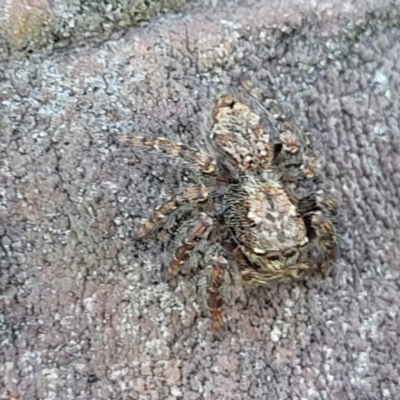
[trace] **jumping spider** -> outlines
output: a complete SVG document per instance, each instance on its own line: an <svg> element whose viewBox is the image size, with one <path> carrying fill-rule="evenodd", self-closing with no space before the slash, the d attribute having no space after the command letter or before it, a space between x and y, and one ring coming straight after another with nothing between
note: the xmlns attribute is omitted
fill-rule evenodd
<svg viewBox="0 0 400 400"><path fill-rule="evenodd" d="M333 198L324 198L321 192L312 192L302 198L293 191L296 183L313 178L319 169L310 134L302 131L293 118L275 100L267 100L264 105L256 104L263 112L256 112L232 95L224 94L215 99L208 121L206 136L207 150L201 151L161 138L130 137L119 134L118 139L146 149L152 149L170 156L178 157L192 165L197 172L200 182L184 189L157 207L149 218L138 227L136 238L143 238L158 226L168 220L172 212L185 205L190 205L197 213L168 266L167 277L176 274L189 257L192 251L202 247L205 261L209 268L207 275L207 303L210 313L214 335L219 335L222 326L223 290L225 272L238 270L244 286L263 285L274 279L281 281L300 277L310 268L310 255L313 250L318 252L318 267L323 272L328 271L335 261L337 252L337 206ZM222 208L216 212L215 201L219 197ZM221 195L221 187L226 187Z"/></svg>

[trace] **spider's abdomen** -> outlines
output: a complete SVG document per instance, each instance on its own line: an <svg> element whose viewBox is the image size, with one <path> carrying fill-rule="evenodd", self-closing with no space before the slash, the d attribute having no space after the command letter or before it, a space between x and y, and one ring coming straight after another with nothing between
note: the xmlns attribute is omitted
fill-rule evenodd
<svg viewBox="0 0 400 400"><path fill-rule="evenodd" d="M252 172L260 171L268 167L272 162L274 155L273 147L270 142L270 136L263 126L259 116L251 111L249 107L240 102L228 95L223 95L217 101L211 115L210 138L212 145L218 156L220 162L230 168L231 171Z"/></svg>

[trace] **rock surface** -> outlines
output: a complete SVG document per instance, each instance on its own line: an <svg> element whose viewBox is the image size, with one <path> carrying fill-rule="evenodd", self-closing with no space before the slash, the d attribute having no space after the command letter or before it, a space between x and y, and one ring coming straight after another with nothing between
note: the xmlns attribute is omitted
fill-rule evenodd
<svg viewBox="0 0 400 400"><path fill-rule="evenodd" d="M41 52L0 63L0 399L392 399L398 397L400 369L400 266L400 180L399 83L400 36L398 3L381 2L376 6L344 2L268 2L246 1L189 2L178 14L169 13L145 26L130 28L122 35L96 45L72 46L56 52ZM226 310L226 328L220 341L212 340L208 317L203 311L199 275L185 274L169 286L161 276L172 250L167 238L135 244L131 239L141 216L147 216L151 209L186 180L180 163L148 156L114 142L115 133L159 135L191 145L200 144L201 115L213 89L233 84L245 72L263 93L293 103L301 121L314 135L323 164L324 189L332 192L341 202L341 255L332 277L253 290Z"/></svg>

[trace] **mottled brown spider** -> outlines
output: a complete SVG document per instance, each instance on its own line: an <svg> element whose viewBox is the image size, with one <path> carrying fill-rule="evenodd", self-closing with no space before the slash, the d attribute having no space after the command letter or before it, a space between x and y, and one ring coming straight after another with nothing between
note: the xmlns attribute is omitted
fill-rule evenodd
<svg viewBox="0 0 400 400"><path fill-rule="evenodd" d="M167 276L176 274L189 257L192 252L201 247L204 257L204 261L208 266L207 303L211 316L213 331L218 336L222 327L223 291L227 270L238 271L244 286L263 285L274 279L281 281L300 277L309 269L311 251L317 250L319 257L319 267L322 272L328 271L335 261L337 252L337 206L333 198L324 198L321 192L312 192L302 197L296 195L294 188L299 182L312 178L317 174L318 166L310 134L303 132L290 114L274 100L268 100L263 104L257 103L258 113L232 95L224 94L215 99L212 107L205 136L208 148L202 151L160 138L117 136L120 141L131 143L138 147L156 150L167 155L181 158L197 170L200 183L189 186L158 206L146 221L139 226L135 237L141 239L169 218L172 212L185 205L192 205L192 210L197 212L181 243L176 250L167 270Z"/></svg>

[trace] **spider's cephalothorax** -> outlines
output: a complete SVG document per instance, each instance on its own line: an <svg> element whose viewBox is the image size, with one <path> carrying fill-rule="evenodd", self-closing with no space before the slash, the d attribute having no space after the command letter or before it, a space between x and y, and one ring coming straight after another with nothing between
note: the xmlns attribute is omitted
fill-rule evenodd
<svg viewBox="0 0 400 400"><path fill-rule="evenodd" d="M233 96L224 93L215 100L209 117L206 137L208 152L198 150L160 138L118 136L119 140L132 143L138 147L156 150L167 155L181 158L195 168L201 181L182 190L156 208L151 216L138 227L136 238L142 238L168 219L170 215L184 205L197 204L198 213L189 227L175 253L167 270L167 275L174 275L188 259L190 254L204 242L210 241L207 251L204 262L209 266L207 292L213 330L218 336L222 322L223 294L224 278L228 268L239 272L244 285L262 285L274 279L283 280L300 277L309 267L310 251L318 250L321 271L327 272L335 261L337 253L337 206L333 198L324 198L320 192L297 197L292 188L294 183L315 177L318 167L310 134L303 132L293 118L287 115L276 101L269 100L256 112ZM223 194L221 212L211 202L222 181L227 187Z"/></svg>

